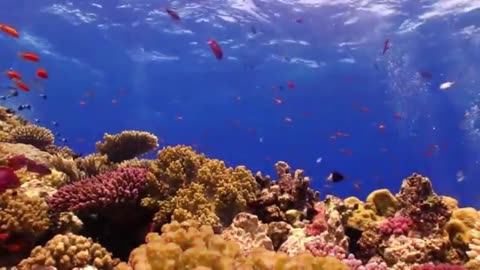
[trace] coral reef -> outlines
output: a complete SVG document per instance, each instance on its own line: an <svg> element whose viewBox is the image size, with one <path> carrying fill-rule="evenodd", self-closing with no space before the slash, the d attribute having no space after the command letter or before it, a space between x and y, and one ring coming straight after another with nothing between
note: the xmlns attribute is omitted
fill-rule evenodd
<svg viewBox="0 0 480 270"><path fill-rule="evenodd" d="M287 163L280 161L275 164L276 181L258 171L255 175L245 166L229 167L221 160L210 158L186 145L167 146L159 150L155 159L136 158L158 147L158 138L145 131L126 131L113 135L105 134L104 141L96 144L98 152L81 158L69 147L54 145L54 136L48 129L30 124L7 109L0 109L0 266L31 270L94 269L238 269L306 269L351 270L480 269L480 213L472 207L459 208L457 199L435 194L430 179L415 173L403 180L399 191L395 195L388 189L373 190L364 201L356 197L340 198L330 195L321 198L311 186L311 179L298 169L293 171Z"/></svg>

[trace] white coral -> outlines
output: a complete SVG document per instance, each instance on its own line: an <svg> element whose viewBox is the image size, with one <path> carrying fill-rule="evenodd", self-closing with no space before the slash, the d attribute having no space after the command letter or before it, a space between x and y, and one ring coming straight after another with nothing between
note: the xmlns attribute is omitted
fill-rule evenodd
<svg viewBox="0 0 480 270"><path fill-rule="evenodd" d="M473 229L471 229L470 233L471 237L471 241L469 244L470 251L467 251L467 254L471 260L475 260L479 262L480 262L480 221L477 221Z"/></svg>

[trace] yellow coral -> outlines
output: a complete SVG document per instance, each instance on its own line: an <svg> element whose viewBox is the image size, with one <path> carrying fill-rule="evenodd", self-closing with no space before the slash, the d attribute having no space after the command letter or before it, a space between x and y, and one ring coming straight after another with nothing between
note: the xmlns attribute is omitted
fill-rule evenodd
<svg viewBox="0 0 480 270"><path fill-rule="evenodd" d="M158 146L158 138L154 135L148 132L140 131L122 131L121 133L112 135L106 133L104 136L104 142L97 142L96 145L97 150L102 154L107 155L109 160L113 162L119 162L130 159L156 149Z"/></svg>
<svg viewBox="0 0 480 270"><path fill-rule="evenodd" d="M63 235L57 235L47 242L45 247L38 246L33 249L29 258L22 260L18 266L18 270L31 270L35 266L51 266L56 267L57 270L69 270L78 267L85 267L89 265L95 266L97 269L104 270L114 269L112 268L119 263L118 259L113 259L110 253L98 243L94 243L92 239L70 233Z"/></svg>
<svg viewBox="0 0 480 270"><path fill-rule="evenodd" d="M446 204L447 208L452 211L458 208L458 200L457 200L454 198L446 196L440 196L442 197L442 201Z"/></svg>
<svg viewBox="0 0 480 270"><path fill-rule="evenodd" d="M368 195L366 200L367 208L372 208L378 215L383 216L390 216L394 214L400 207L400 203L392 193L387 189L380 189L374 191Z"/></svg>
<svg viewBox="0 0 480 270"><path fill-rule="evenodd" d="M468 256L470 259L475 261L480 264L480 221L476 221L474 228L470 230L471 240L468 246L470 250L466 252Z"/></svg>
<svg viewBox="0 0 480 270"><path fill-rule="evenodd" d="M453 211L451 217L451 219L457 219L463 222L469 229L473 229L475 225L475 222L480 219L480 215L478 213L475 208L469 207L465 207L467 208L459 208Z"/></svg>
<svg viewBox="0 0 480 270"><path fill-rule="evenodd" d="M50 220L48 214L48 206L44 200L38 197L28 197L23 191L17 190L8 190L1 194L0 195L0 232L3 232L19 234L36 238L40 236L48 230L50 224Z"/></svg>
<svg viewBox="0 0 480 270"><path fill-rule="evenodd" d="M42 149L54 143L54 136L52 132L48 129L35 125L26 125L24 126L20 126L16 128L11 131L11 135L14 142L18 143L29 144L34 146L40 149Z"/></svg>
<svg viewBox="0 0 480 270"><path fill-rule="evenodd" d="M12 140L12 138L9 133L2 131L0 131L0 142L11 142Z"/></svg>
<svg viewBox="0 0 480 270"><path fill-rule="evenodd" d="M463 247L467 245L470 241L470 238L469 229L461 220L455 219L450 219L448 223L447 223L445 227L445 231L448 233L450 241L454 247Z"/></svg>
<svg viewBox="0 0 480 270"><path fill-rule="evenodd" d="M18 177L19 177L21 184L35 180L38 180L43 183L49 186L57 188L62 186L66 184L69 180L69 178L65 173L55 170L57 169L52 169L50 174L40 176L36 173L30 172L24 168L20 169L15 172Z"/></svg>
<svg viewBox="0 0 480 270"><path fill-rule="evenodd" d="M110 170L116 169L114 165L109 163L107 155L95 154L91 154L81 158L75 160L76 165L85 175L85 177L89 177L104 173Z"/></svg>
<svg viewBox="0 0 480 270"><path fill-rule="evenodd" d="M355 197L348 197L343 200L343 201L347 206L354 207L355 205L360 206L360 205L364 205L364 204L359 198Z"/></svg>
<svg viewBox="0 0 480 270"><path fill-rule="evenodd" d="M70 182L80 181L83 177L83 176L82 172L78 169L74 160L70 158L63 158L63 157L59 155L54 155L50 160L50 164L57 170L66 174L69 178Z"/></svg>
<svg viewBox="0 0 480 270"><path fill-rule="evenodd" d="M361 206L357 208L359 209L355 209L348 218L346 226L352 228L357 229L361 231L365 230L370 223L382 220L384 218L382 217L377 215L374 210L367 209L362 206Z"/></svg>

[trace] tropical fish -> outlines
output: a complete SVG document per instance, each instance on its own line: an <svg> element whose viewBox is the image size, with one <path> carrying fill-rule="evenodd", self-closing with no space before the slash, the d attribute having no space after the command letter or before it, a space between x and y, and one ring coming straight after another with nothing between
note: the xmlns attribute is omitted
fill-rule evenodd
<svg viewBox="0 0 480 270"><path fill-rule="evenodd" d="M13 188L18 188L16 187L20 186L20 181L13 169L6 167L0 167L0 192L4 192L5 190Z"/></svg>
<svg viewBox="0 0 480 270"><path fill-rule="evenodd" d="M445 90L453 86L456 83L453 81L449 81L442 83L439 87L439 89L444 90Z"/></svg>
<svg viewBox="0 0 480 270"><path fill-rule="evenodd" d="M424 70L420 70L422 71L419 71L419 75L424 78L428 79L432 78L433 75L431 75L433 74L429 72Z"/></svg>
<svg viewBox="0 0 480 270"><path fill-rule="evenodd" d="M175 20L180 20L180 17L177 12L174 11L168 8L165 9L165 10L170 17Z"/></svg>
<svg viewBox="0 0 480 270"><path fill-rule="evenodd" d="M18 80L15 82L18 87L23 90L27 92L30 91L30 87L26 84L21 81Z"/></svg>
<svg viewBox="0 0 480 270"><path fill-rule="evenodd" d="M34 62L38 62L40 61L40 57L36 54L31 52L21 52L20 54L19 52L19 57L20 57L25 60Z"/></svg>
<svg viewBox="0 0 480 270"><path fill-rule="evenodd" d="M293 81L289 81L288 80L287 85L290 89L294 89L296 87L294 82Z"/></svg>
<svg viewBox="0 0 480 270"><path fill-rule="evenodd" d="M345 179L345 176L339 172L337 171L332 171L328 176L326 179L326 180L334 183L339 182Z"/></svg>
<svg viewBox="0 0 480 270"><path fill-rule="evenodd" d="M0 24L0 30L9 35L13 37L18 38L19 36L19 34L17 30L11 26L3 24Z"/></svg>
<svg viewBox="0 0 480 270"><path fill-rule="evenodd" d="M390 41L391 40L387 39L384 41L384 45L382 54L385 55L385 54L388 50L390 47Z"/></svg>
<svg viewBox="0 0 480 270"><path fill-rule="evenodd" d="M36 73L38 77L44 79L48 79L48 75L47 71L43 68L38 68Z"/></svg>
<svg viewBox="0 0 480 270"><path fill-rule="evenodd" d="M219 44L214 39L210 39L208 42L208 43L210 46L213 53L218 60L222 59L223 57L223 51Z"/></svg>
<svg viewBox="0 0 480 270"><path fill-rule="evenodd" d="M7 71L6 74L10 79L16 79L20 80L21 78L21 74L15 71L10 69L10 70Z"/></svg>

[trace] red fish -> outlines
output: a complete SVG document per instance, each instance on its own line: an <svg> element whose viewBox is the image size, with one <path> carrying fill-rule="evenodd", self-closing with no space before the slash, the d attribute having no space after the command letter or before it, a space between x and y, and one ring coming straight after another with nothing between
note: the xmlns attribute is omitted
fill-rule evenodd
<svg viewBox="0 0 480 270"><path fill-rule="evenodd" d="M21 81L17 80L16 83L17 86L21 89L27 92L31 91L30 90L30 87L26 84Z"/></svg>
<svg viewBox="0 0 480 270"><path fill-rule="evenodd" d="M36 73L38 77L44 79L48 79L49 76L48 75L47 71L43 68L38 68L37 72Z"/></svg>
<svg viewBox="0 0 480 270"><path fill-rule="evenodd" d="M9 234L7 233L0 233L0 241L5 241L9 238Z"/></svg>
<svg viewBox="0 0 480 270"><path fill-rule="evenodd" d="M13 169L5 167L0 167L0 192L3 192L8 189L12 188L16 188L20 185L20 181Z"/></svg>
<svg viewBox="0 0 480 270"><path fill-rule="evenodd" d="M295 83L293 81L289 81L288 80L287 85L290 89L294 89L295 87Z"/></svg>
<svg viewBox="0 0 480 270"><path fill-rule="evenodd" d="M15 79L20 80L21 78L21 74L13 70L8 70L6 73L7 76L11 79Z"/></svg>
<svg viewBox="0 0 480 270"><path fill-rule="evenodd" d="M387 39L384 41L384 45L382 54L385 55L385 54L388 50L390 47L390 43L389 39Z"/></svg>
<svg viewBox="0 0 480 270"><path fill-rule="evenodd" d="M175 20L180 20L180 17L177 12L174 11L168 8L165 9L165 10L170 17Z"/></svg>
<svg viewBox="0 0 480 270"><path fill-rule="evenodd" d="M35 62L39 62L40 61L40 57L34 53L30 52L23 52L18 55L23 59L29 61Z"/></svg>
<svg viewBox="0 0 480 270"><path fill-rule="evenodd" d="M0 24L0 30L9 35L13 37L18 38L19 36L19 34L17 30L11 26L3 24Z"/></svg>
<svg viewBox="0 0 480 270"><path fill-rule="evenodd" d="M222 59L223 57L223 51L221 47L219 45L214 39L210 39L208 42L208 43L210 46L213 53L218 60Z"/></svg>
<svg viewBox="0 0 480 270"><path fill-rule="evenodd" d="M402 120L403 118L403 116L402 115L398 113L394 113L394 118L398 120Z"/></svg>

